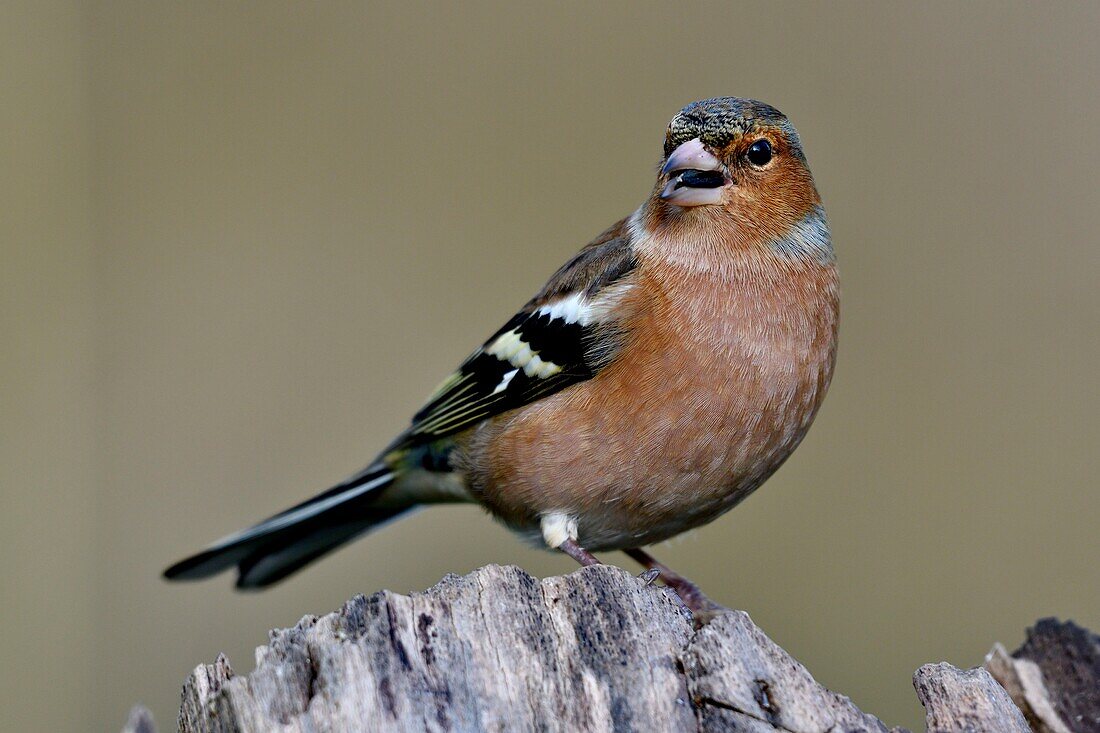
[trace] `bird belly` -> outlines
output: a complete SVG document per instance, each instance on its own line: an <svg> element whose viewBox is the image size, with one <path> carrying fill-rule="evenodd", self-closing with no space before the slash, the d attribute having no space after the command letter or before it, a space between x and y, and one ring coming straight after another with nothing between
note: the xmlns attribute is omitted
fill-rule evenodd
<svg viewBox="0 0 1100 733"><path fill-rule="evenodd" d="M763 317L735 323L724 317L712 328L662 317L651 308L642 315L654 321L632 330L637 335L614 363L589 380L480 426L466 443L466 461L471 494L510 527L536 537L540 517L553 511L577 518L579 544L591 550L621 549L654 543L709 522L745 498L781 465L805 435L828 385L834 356L835 315L818 316L817 309L830 310L830 303L807 304L801 295L798 304L816 311L808 317L785 318L780 329ZM704 312L752 313L738 303L700 304ZM784 302L771 309L781 313Z"/></svg>
<svg viewBox="0 0 1100 733"><path fill-rule="evenodd" d="M510 425L495 448L490 478L474 488L475 495L496 515L518 530L537 531L540 516L556 511L577 518L579 544L591 550L611 550L652 544L711 521L745 498L779 467L802 439L812 416L812 398L795 394L791 409L782 412L758 403L755 412L747 399L732 399L718 391L706 405L678 398L619 413L567 418L552 407L529 411ZM537 444L514 445L528 430L544 436ZM522 458L528 451L538 461Z"/></svg>

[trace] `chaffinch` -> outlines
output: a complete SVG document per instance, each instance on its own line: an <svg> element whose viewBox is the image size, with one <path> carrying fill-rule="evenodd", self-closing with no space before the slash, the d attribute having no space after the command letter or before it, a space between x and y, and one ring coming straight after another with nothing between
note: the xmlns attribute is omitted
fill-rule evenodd
<svg viewBox="0 0 1100 733"><path fill-rule="evenodd" d="M745 498L782 464L804 437L825 395L834 366L839 310L838 277L825 214L795 129L777 109L749 99L719 98L691 103L671 119L653 193L634 213L609 227L558 270L540 292L439 385L409 425L370 465L329 490L219 542L164 572L171 579L200 579L237 565L239 588L269 586L352 539L422 504L476 502L526 539L566 553L584 565L598 562L591 551L623 550L662 577L697 614L714 607L697 588L640 549L713 520Z"/></svg>

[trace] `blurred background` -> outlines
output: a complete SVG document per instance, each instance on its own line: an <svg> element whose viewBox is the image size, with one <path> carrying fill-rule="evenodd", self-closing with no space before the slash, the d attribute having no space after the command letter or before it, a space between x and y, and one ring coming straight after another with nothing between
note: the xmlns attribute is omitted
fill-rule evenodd
<svg viewBox="0 0 1100 733"><path fill-rule="evenodd" d="M150 704L163 730L172 730L180 685L192 668L222 652L244 673L267 632L382 587L406 593L487 563L515 563L540 576L572 571L571 560L527 549L474 508L438 508L376 533L267 593L239 595L228 578L170 587L158 575L167 564L356 470L402 426L432 386L525 300L564 259L648 194L668 119L687 101L724 94L761 98L784 110L800 130L830 217L843 274L842 344L834 388L805 444L767 486L724 519L655 551L725 604L741 608L824 682L890 723L924 729L909 675L928 660L975 666L997 639L1014 648L1035 618L1054 614L1100 629L1099 395L1100 247L1098 5L920 4L488 4L9 2L0 5L0 246L0 549L1 617L0 724L4 730L118 730L132 702Z"/></svg>

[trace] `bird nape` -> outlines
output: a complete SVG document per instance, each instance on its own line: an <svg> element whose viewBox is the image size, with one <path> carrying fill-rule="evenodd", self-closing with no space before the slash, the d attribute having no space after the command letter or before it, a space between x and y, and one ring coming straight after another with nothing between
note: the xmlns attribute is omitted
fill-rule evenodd
<svg viewBox="0 0 1100 733"><path fill-rule="evenodd" d="M674 116L666 131L664 152L652 192L636 211L609 227L560 268L533 298L445 378L405 430L363 470L325 492L219 542L166 570L168 579L201 579L236 566L239 588L260 588L278 581L343 544L419 506L456 502L477 502L518 534L589 565L598 561L593 552L621 550L661 577L700 618L718 609L699 589L640 549L716 519L752 492L782 464L806 434L828 388L835 360L839 305L837 268L824 211L796 130L777 109L753 100L725 97L693 102Z"/></svg>

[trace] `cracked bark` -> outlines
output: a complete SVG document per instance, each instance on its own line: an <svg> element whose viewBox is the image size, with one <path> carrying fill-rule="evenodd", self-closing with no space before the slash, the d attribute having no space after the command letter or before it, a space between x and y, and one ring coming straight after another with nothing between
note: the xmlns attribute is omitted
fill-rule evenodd
<svg viewBox="0 0 1100 733"><path fill-rule="evenodd" d="M1010 657L999 644L988 654L985 666L1009 693L1036 733L1100 733L1100 637L1072 622L1062 623L1048 617L1027 630L1027 641Z"/></svg>
<svg viewBox="0 0 1100 733"><path fill-rule="evenodd" d="M820 686L805 668L772 641L741 611L729 611L696 633L689 615L668 589L647 585L622 569L600 565L540 581L514 567L487 566L463 577L449 576L427 591L405 596L386 591L354 598L333 614L303 618L295 627L271 632L269 644L257 650L257 666L249 675L235 675L224 656L195 670L184 685L178 727L183 732L258 731L304 732L333 731L720 731L811 733L898 733L845 698ZM1093 733L1098 710L1083 706L1089 692L1072 686L1096 682L1097 637L1076 626L1072 650L1041 623L1031 640L1028 694L1008 694L985 669L959 670L946 664L922 666L913 681L927 712L929 731L1029 731L1037 713L1066 727L1046 730ZM152 720L136 708L125 730L152 733ZM1051 674L1040 694L1034 683ZM1015 666L1001 664L999 679Z"/></svg>

